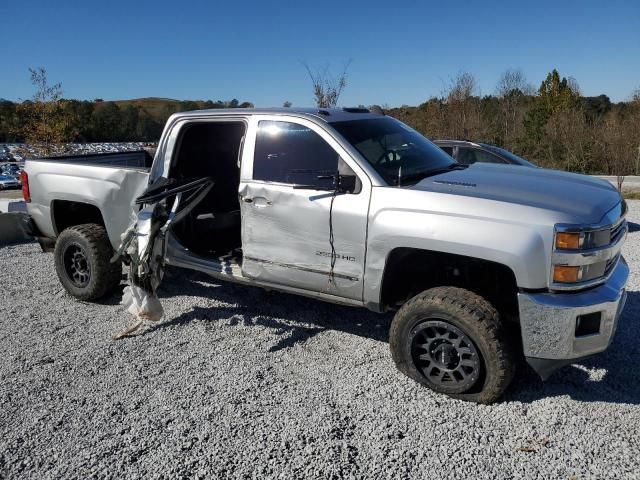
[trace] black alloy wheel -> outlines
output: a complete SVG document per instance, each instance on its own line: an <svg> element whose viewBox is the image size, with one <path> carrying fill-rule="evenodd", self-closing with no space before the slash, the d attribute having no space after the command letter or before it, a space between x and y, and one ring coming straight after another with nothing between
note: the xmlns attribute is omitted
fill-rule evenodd
<svg viewBox="0 0 640 480"><path fill-rule="evenodd" d="M411 355L416 368L435 389L449 393L461 393L472 387L480 377L482 365L477 349L471 340L462 330L447 322L437 319L429 319L418 324L411 330Z"/></svg>
<svg viewBox="0 0 640 480"><path fill-rule="evenodd" d="M71 282L78 288L83 288L87 286L91 279L91 269L86 252L78 243L71 243L66 248L63 255L65 272Z"/></svg>

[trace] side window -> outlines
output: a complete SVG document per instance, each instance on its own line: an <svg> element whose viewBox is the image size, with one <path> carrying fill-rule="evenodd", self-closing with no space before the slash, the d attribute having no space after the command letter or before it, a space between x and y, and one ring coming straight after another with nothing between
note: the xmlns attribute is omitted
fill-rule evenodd
<svg viewBox="0 0 640 480"><path fill-rule="evenodd" d="M449 156L453 156L453 147L449 146L440 146L441 149L446 152Z"/></svg>
<svg viewBox="0 0 640 480"><path fill-rule="evenodd" d="M328 179L318 179L318 175L329 175L337 172L339 156L336 151L314 131L302 125L288 122L276 121L259 121L255 149L253 169L253 179L273 182L322 186L331 186L332 180Z"/></svg>
<svg viewBox="0 0 640 480"><path fill-rule="evenodd" d="M498 157L488 152L481 150L471 148L467 148L459 147L458 152L457 159L459 163L469 165L478 162L485 163L504 164L505 162Z"/></svg>
<svg viewBox="0 0 640 480"><path fill-rule="evenodd" d="M475 160L474 150L469 148L458 147L457 159L458 163L469 165L475 163L476 159Z"/></svg>
<svg viewBox="0 0 640 480"><path fill-rule="evenodd" d="M487 163L502 164L506 163L502 159L495 155L491 153L481 150L475 150L475 157L477 162Z"/></svg>

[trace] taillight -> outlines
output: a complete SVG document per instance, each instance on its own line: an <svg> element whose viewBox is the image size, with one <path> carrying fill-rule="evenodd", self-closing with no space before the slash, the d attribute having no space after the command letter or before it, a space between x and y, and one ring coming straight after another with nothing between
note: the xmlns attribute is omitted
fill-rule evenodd
<svg viewBox="0 0 640 480"><path fill-rule="evenodd" d="M22 170L20 174L21 180L22 194L25 202L27 202L27 203L31 201L30 194L28 179L28 175L26 171Z"/></svg>

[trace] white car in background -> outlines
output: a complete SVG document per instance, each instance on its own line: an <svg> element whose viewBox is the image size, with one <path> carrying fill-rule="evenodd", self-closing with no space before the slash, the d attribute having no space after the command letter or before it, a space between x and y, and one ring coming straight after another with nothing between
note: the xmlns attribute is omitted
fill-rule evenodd
<svg viewBox="0 0 640 480"><path fill-rule="evenodd" d="M20 183L15 177L6 175L0 175L0 192L1 190L12 189L16 189L21 187Z"/></svg>

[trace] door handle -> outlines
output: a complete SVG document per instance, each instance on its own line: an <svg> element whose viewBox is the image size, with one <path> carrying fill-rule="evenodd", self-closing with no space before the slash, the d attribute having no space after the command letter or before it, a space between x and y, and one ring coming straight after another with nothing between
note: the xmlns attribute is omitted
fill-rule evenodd
<svg viewBox="0 0 640 480"><path fill-rule="evenodd" d="M244 197L243 196L242 201L246 203L253 204L257 207L262 207L271 206L272 204L273 203L269 200L261 196L253 198L249 197Z"/></svg>

